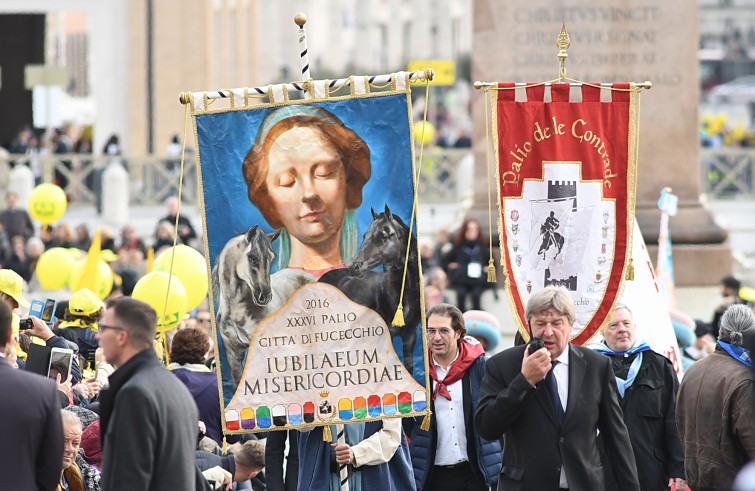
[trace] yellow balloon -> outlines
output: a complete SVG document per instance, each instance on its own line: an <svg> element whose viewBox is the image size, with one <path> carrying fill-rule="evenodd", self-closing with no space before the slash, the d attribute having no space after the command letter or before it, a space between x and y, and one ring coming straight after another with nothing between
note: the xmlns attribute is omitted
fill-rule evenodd
<svg viewBox="0 0 755 491"><path fill-rule="evenodd" d="M69 282L68 280L69 289L73 292L77 291L83 288L88 288L94 292L103 301L111 292L113 284L113 271L103 260L98 260L97 270L96 285L86 285L80 284L86 262L86 258L78 260L74 263L70 272Z"/></svg>
<svg viewBox="0 0 755 491"><path fill-rule="evenodd" d="M165 250L155 258L153 271L171 273L171 258L173 263L172 268L172 274L181 281L186 291L187 303L187 312L201 305L208 293L208 277L207 264L203 255L191 247L182 244Z"/></svg>
<svg viewBox="0 0 755 491"><path fill-rule="evenodd" d="M178 278L165 272L151 272L139 279L132 292L132 298L143 301L151 306L157 313L157 333L164 332L174 328L180 323L187 311L187 300L185 287Z"/></svg>
<svg viewBox="0 0 755 491"><path fill-rule="evenodd" d="M63 288L67 285L72 270L76 260L73 254L67 249L59 247L54 247L41 254L37 262L36 271L37 277L43 290L55 290Z"/></svg>
<svg viewBox="0 0 755 491"><path fill-rule="evenodd" d="M33 219L45 225L51 224L58 220L65 214L67 207L67 199L64 191L59 186L49 183L44 183L35 187L30 196L28 205L29 213Z"/></svg>
<svg viewBox="0 0 755 491"><path fill-rule="evenodd" d="M746 287L741 287L738 293L739 297L743 299L744 300L751 302L755 302L755 289L751 287L745 286Z"/></svg>
<svg viewBox="0 0 755 491"><path fill-rule="evenodd" d="M433 124L429 122L424 121L420 121L414 124L414 138L416 142L420 142L425 145L429 145L433 142L435 135L435 128Z"/></svg>

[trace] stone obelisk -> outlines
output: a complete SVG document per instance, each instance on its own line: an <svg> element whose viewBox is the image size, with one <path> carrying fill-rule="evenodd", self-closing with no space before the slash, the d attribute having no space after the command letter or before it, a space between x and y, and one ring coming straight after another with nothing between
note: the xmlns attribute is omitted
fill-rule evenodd
<svg viewBox="0 0 755 491"><path fill-rule="evenodd" d="M698 5L685 0L636 0L629 3L623 0L607 0L597 3L591 0L572 0L566 4L549 0L474 0L473 80L486 81L542 82L560 77L555 40L564 22L571 38L567 67L567 77L588 82L652 81L653 89L641 93L638 184L636 215L652 258L655 259L660 217L657 203L661 189L667 186L679 197L679 212L670 222L676 280L678 285L705 285L717 283L721 277L732 272L731 252L726 242L727 232L715 224L710 213L700 202L700 171L697 109L699 97L697 49L698 43ZM477 91L473 107L474 129L475 175L485 175L485 123L482 91ZM487 220L487 181L476 180L472 215Z"/></svg>

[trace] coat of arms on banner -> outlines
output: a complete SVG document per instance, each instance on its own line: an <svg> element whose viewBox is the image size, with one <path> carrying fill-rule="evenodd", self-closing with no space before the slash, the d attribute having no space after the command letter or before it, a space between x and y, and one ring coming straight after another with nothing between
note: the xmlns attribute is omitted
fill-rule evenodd
<svg viewBox="0 0 755 491"><path fill-rule="evenodd" d="M510 287L508 293L523 336L528 339L524 309L530 294L548 285L559 285L570 291L578 312L571 337L573 343L583 344L596 332L617 298L631 254L631 238L634 210L636 135L633 123L635 94L629 84L614 84L614 88L583 84L578 102L570 101L570 84L536 84L526 88L526 101L515 100L515 84L499 84L493 106L498 177L502 257ZM609 97L601 96L603 90L609 91Z"/></svg>
<svg viewBox="0 0 755 491"><path fill-rule="evenodd" d="M428 390L418 254L415 235L410 229L414 196L409 89L397 88L394 80L393 90L350 97L325 97L303 101L283 101L218 110L194 109L208 260L213 271L212 294L216 328L216 356L221 376L221 404L227 431L254 431L369 420L393 415L414 416L427 414ZM391 326L398 304L402 304L405 327Z"/></svg>

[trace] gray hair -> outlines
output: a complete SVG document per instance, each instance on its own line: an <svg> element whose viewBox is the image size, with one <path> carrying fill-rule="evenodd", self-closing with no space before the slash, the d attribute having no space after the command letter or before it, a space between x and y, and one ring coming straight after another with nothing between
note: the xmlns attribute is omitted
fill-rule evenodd
<svg viewBox="0 0 755 491"><path fill-rule="evenodd" d="M633 318L633 314L632 312L626 304L622 302L616 302L613 308L613 311L620 310L622 309L627 311L630 315L631 318Z"/></svg>
<svg viewBox="0 0 755 491"><path fill-rule="evenodd" d="M755 328L755 314L749 306L739 304L730 306L723 315L720 322L719 340L729 343L736 346L743 346L743 333L751 329Z"/></svg>
<svg viewBox="0 0 755 491"><path fill-rule="evenodd" d="M573 324L576 319L576 308L569 292L566 288L559 286L549 285L533 294L529 299L525 311L525 318L529 321L532 315L542 312L552 307L561 314L566 316L569 322Z"/></svg>
<svg viewBox="0 0 755 491"><path fill-rule="evenodd" d="M80 431L83 431L83 427L80 418L76 414L71 411L65 409L61 409L61 415L63 426L71 426L76 428Z"/></svg>

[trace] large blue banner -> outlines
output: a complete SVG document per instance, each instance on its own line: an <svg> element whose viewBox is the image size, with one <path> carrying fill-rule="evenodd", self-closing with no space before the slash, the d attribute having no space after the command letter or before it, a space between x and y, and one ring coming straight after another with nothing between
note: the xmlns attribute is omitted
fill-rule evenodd
<svg viewBox="0 0 755 491"><path fill-rule="evenodd" d="M348 97L195 111L206 249L213 278L211 287L225 432L246 432L427 414L426 342L424 337L420 270L414 228L410 231L414 193L410 95L407 89ZM390 325L400 303L406 326Z"/></svg>

